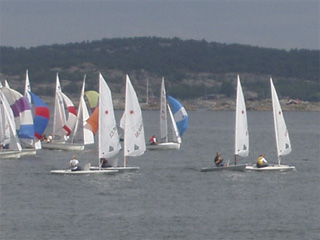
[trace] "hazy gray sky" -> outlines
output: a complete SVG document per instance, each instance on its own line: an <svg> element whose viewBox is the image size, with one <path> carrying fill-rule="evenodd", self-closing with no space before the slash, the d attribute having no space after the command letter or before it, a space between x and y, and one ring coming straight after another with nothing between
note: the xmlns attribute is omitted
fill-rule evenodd
<svg viewBox="0 0 320 240"><path fill-rule="evenodd" d="M184 39L206 40L211 42L247 44L255 46L288 49L294 48L319 49L320 9L320 0L230 0L226 1L220 0L193 0L130 0L39 0L0 0L0 46L25 47L87 41L109 38L145 36L170 37L178 37Z"/></svg>

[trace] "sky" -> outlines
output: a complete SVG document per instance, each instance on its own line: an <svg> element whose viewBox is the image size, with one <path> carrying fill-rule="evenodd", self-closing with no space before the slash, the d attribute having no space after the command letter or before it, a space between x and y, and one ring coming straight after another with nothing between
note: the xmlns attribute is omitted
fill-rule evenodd
<svg viewBox="0 0 320 240"><path fill-rule="evenodd" d="M231 44L235 43L269 48L284 49L320 49L320 0L0 0L0 46L24 47L28 48L43 45L61 44L97 40L105 38L117 38L151 36L170 38L177 37L183 39L205 40L211 42Z"/></svg>

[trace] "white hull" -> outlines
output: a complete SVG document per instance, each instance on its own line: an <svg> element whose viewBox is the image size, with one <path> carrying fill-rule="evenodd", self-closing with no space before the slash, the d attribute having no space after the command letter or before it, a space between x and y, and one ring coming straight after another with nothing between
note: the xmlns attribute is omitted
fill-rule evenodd
<svg viewBox="0 0 320 240"><path fill-rule="evenodd" d="M212 167L202 168L201 171L202 172L220 171L228 170L229 171L245 171L247 166L248 165L231 165L233 166L217 167Z"/></svg>
<svg viewBox="0 0 320 240"><path fill-rule="evenodd" d="M20 156L32 156L36 155L37 150L35 149L22 149L21 153L20 151Z"/></svg>
<svg viewBox="0 0 320 240"><path fill-rule="evenodd" d="M284 165L270 165L266 167L258 168L257 169L256 165L252 165L250 166L246 166L246 170L259 171L282 171L280 172L286 171L290 171L295 169L295 167L294 166Z"/></svg>
<svg viewBox="0 0 320 240"><path fill-rule="evenodd" d="M115 174L119 171L115 170L88 170L72 171L69 169L67 170L54 170L50 171L51 174L62 175L77 175L94 174Z"/></svg>
<svg viewBox="0 0 320 240"><path fill-rule="evenodd" d="M1 150L0 153L0 159L16 159L20 158L20 151L10 150Z"/></svg>
<svg viewBox="0 0 320 240"><path fill-rule="evenodd" d="M147 145L147 149L150 150L178 150L180 149L180 145L179 143L171 142L167 142L165 143L160 143L152 145Z"/></svg>
<svg viewBox="0 0 320 240"><path fill-rule="evenodd" d="M116 170L120 173L127 172L139 171L140 168L138 167L108 167L110 168L105 168L103 169L112 170ZM94 171L98 171L99 169L99 167L97 166L92 166L91 165L90 170Z"/></svg>
<svg viewBox="0 0 320 240"><path fill-rule="evenodd" d="M70 143L56 142L53 142L49 143L42 143L42 149L50 149L57 150L74 151L80 151L84 150L84 144L78 143Z"/></svg>

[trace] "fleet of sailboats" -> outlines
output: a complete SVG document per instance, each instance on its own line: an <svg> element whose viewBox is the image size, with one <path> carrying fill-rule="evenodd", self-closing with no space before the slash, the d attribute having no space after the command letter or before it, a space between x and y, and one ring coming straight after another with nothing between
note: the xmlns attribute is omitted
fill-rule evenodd
<svg viewBox="0 0 320 240"><path fill-rule="evenodd" d="M54 149L74 151L83 150L85 145L94 143L94 134L98 131L98 163L95 167L88 163L82 171L60 170L54 170L50 173L59 174L91 174L104 173L113 174L117 172L137 171L140 167L128 166L129 158L143 155L147 149L157 150L174 149L180 149L181 137L188 127L189 117L183 105L176 99L166 94L164 78L162 78L160 96L160 132L159 143L152 145L146 145L145 139L143 118L138 98L128 75L126 76L125 109L119 125L123 129L124 135L123 147L121 144L115 116L111 91L101 73L99 73L99 93L90 94L96 103L91 105L91 110L95 110L91 115L88 111L85 99L86 94L91 91L85 92L85 78L84 76L79 102L78 113L70 98L62 92L58 73L56 77L56 84L55 107L53 118L53 136L58 137L51 142L41 142L50 118L50 110L46 103L31 91L28 69L26 75L24 95L11 88L6 80L4 86L0 85L0 146L0 159L10 158L15 159L25 155L35 154L37 149ZM227 164L223 167L213 167L201 168L202 172L226 170L233 170L242 171L246 170L259 171L286 171L295 170L294 166L281 164L281 157L287 155L291 152L291 143L281 107L275 87L271 77L270 81L274 126L278 158L276 164L270 164L266 167L259 168L255 165L239 164L239 157L247 157L249 153L249 134L245 101L239 75L237 75L237 89L235 119L235 144L234 151L235 161L233 165ZM101 168L101 159L107 159L112 161L112 167ZM118 154L123 150L123 165L119 167ZM82 127L81 143L76 143L79 127ZM172 130L172 134L168 134L168 121ZM3 146L10 146L10 149L3 149ZM65 109L69 110L67 118ZM32 112L31 106L35 106ZM173 137L169 142L169 136Z"/></svg>

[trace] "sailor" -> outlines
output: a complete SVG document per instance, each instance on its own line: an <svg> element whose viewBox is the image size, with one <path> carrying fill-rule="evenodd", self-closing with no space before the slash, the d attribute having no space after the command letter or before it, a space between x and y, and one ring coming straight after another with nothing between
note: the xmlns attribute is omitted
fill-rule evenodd
<svg viewBox="0 0 320 240"><path fill-rule="evenodd" d="M156 145L157 144L157 140L155 135L152 135L152 136L149 141L150 143L150 145Z"/></svg>
<svg viewBox="0 0 320 240"><path fill-rule="evenodd" d="M266 166L268 166L268 162L266 161L265 156L266 155L262 154L258 157L257 163L258 164L256 164L258 168L268 167Z"/></svg>
<svg viewBox="0 0 320 240"><path fill-rule="evenodd" d="M216 154L215 160L214 158L215 164L217 167L223 167L224 165L222 157L221 159L221 154L222 153L218 152Z"/></svg>
<svg viewBox="0 0 320 240"><path fill-rule="evenodd" d="M51 143L53 140L53 139L52 135L49 135L47 139L46 138L47 143Z"/></svg>
<svg viewBox="0 0 320 240"><path fill-rule="evenodd" d="M75 155L74 154L71 160L70 159L69 165L71 169L71 171L80 171L81 169L81 167L79 165L79 161L77 160L77 156Z"/></svg>
<svg viewBox="0 0 320 240"><path fill-rule="evenodd" d="M101 167L101 168L105 168L112 167L112 164L111 166L106 158L102 158L100 159Z"/></svg>

